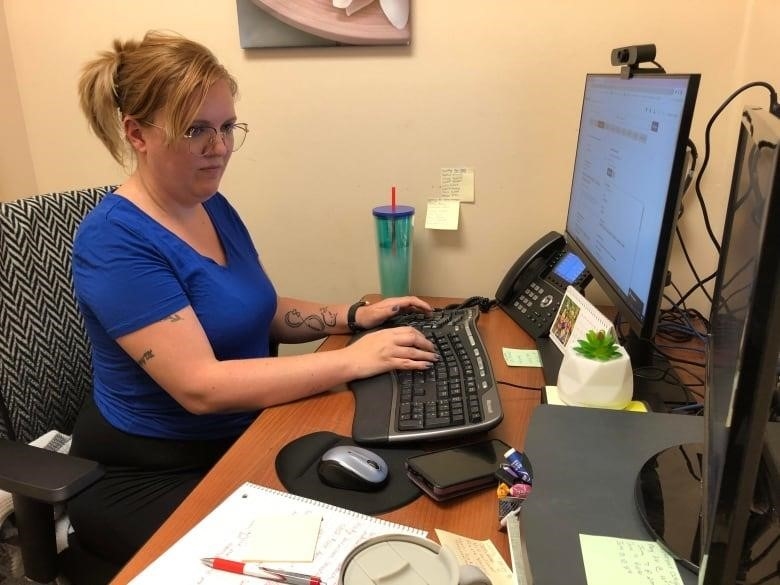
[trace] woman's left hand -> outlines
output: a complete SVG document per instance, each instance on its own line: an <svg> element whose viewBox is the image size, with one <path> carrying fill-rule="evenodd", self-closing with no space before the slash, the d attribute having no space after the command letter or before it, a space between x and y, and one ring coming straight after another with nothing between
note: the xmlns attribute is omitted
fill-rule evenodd
<svg viewBox="0 0 780 585"><path fill-rule="evenodd" d="M363 306L358 309L355 314L355 320L358 325L365 329L371 329L380 325L390 318L400 314L411 313L419 313L430 314L433 309L428 303L414 296L405 296L403 297L392 297L383 299L375 303L371 303Z"/></svg>

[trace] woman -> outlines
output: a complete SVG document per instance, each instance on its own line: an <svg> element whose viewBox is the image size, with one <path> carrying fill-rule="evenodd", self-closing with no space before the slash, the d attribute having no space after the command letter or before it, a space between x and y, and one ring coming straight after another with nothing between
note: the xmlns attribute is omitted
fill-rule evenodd
<svg viewBox="0 0 780 585"><path fill-rule="evenodd" d="M406 327L375 331L342 350L289 357L271 357L272 342L295 343L377 326L399 311L431 311L430 305L414 297L386 299L374 304L328 305L277 296L244 224L217 188L232 153L242 145L248 127L237 121L234 104L238 84L205 47L178 36L150 31L141 42L114 42L113 48L85 66L79 84L80 103L92 129L117 161L125 163L123 152L128 145L135 167L125 182L103 200L83 221L75 239L73 261L75 291L93 348L94 391L75 424L72 453L102 462L107 471L103 479L72 502L68 509L81 545L120 566L133 555L264 407L311 396L345 382L394 369L427 369L438 359L432 344L414 329Z"/></svg>

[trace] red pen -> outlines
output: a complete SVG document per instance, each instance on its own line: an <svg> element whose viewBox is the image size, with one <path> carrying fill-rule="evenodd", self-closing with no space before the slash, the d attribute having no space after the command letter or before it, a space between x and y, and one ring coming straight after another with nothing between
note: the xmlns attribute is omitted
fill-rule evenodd
<svg viewBox="0 0 780 585"><path fill-rule="evenodd" d="M235 561L218 558L204 558L200 560L209 567L216 569L239 574L261 578L271 581L293 585L324 585L319 577L302 574L263 567L256 563Z"/></svg>

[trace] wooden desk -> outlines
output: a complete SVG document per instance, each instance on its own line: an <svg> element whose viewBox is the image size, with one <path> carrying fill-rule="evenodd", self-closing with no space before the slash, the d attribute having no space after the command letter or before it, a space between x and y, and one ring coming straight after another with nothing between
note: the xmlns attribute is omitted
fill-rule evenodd
<svg viewBox="0 0 780 585"><path fill-rule="evenodd" d="M113 580L113 584L125 584L174 543L243 482L248 481L280 490L284 489L275 472L275 457L282 447L296 438L313 432L325 430L346 436L350 436L354 405L353 394L343 385L317 396L265 410L181 505ZM506 533L498 530L497 499L494 490L485 490L443 503L438 503L423 495L409 505L379 516L388 520L427 530L432 540L437 540L434 529L438 528L479 540L490 539L509 564L510 558ZM539 368L510 368L504 363L501 347L535 349L534 341L498 307L481 315L477 326L491 358L496 381L539 388L543 385L543 376ZM540 392L498 384L504 413L503 422L484 436L499 438L522 450L532 411L540 402ZM317 351L328 351L345 347L350 337L346 335L330 336ZM427 298L433 305L440 307L458 300L447 298Z"/></svg>

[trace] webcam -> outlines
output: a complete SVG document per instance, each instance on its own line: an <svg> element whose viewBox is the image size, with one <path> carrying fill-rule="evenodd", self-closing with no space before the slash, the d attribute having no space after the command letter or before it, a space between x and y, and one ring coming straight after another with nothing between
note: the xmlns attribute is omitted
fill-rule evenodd
<svg viewBox="0 0 780 585"><path fill-rule="evenodd" d="M611 57L611 65L621 67L621 76L625 78L631 78L636 71L662 73L665 71L655 62L656 52L656 46L653 44L644 44L617 48L612 50ZM650 62L654 64L656 68L644 68L640 69L639 63Z"/></svg>
<svg viewBox="0 0 780 585"><path fill-rule="evenodd" d="M653 44L647 44L643 45L637 45L613 49L611 55L611 64L614 66L634 66L644 62L654 62L656 55L656 46Z"/></svg>

